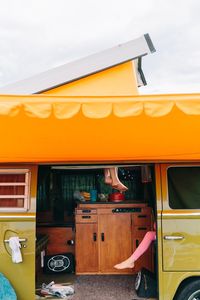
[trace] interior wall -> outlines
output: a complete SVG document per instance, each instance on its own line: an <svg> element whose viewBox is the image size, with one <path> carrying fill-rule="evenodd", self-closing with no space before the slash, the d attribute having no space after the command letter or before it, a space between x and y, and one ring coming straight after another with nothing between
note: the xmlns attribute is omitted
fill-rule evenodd
<svg viewBox="0 0 200 300"><path fill-rule="evenodd" d="M51 169L51 166L41 166L39 167L37 200L38 222L53 222L57 223L64 222L71 222L77 199L74 196L74 192L85 192L89 194L92 189L96 190L98 195L104 194L108 199L109 193L118 192L109 185L105 184L104 179L104 174L103 169L72 170L61 170ZM148 202L151 207L156 196L154 196L155 192L153 180L153 174L150 182L143 182L143 178L141 178L141 167L123 168L118 168L118 175L121 182L128 187L128 191L126 191L125 196L126 201ZM153 167L150 173L154 172Z"/></svg>

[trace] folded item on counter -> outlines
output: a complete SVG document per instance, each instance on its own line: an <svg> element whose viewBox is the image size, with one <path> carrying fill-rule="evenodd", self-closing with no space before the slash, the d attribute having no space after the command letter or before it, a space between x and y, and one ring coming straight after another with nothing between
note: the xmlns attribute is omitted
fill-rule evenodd
<svg viewBox="0 0 200 300"><path fill-rule="evenodd" d="M83 191L79 194L81 194L81 197L82 195L85 201L90 201L90 193Z"/></svg>

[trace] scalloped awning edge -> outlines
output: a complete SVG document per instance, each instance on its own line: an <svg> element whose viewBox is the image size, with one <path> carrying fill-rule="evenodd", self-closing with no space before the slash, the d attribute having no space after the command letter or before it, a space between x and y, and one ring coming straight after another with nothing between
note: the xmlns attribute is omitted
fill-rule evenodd
<svg viewBox="0 0 200 300"><path fill-rule="evenodd" d="M125 100L121 102L80 102L82 103L74 102L48 102L44 101L38 102L5 102L0 102L0 116L8 116L12 117L16 116L22 111L26 116L38 118L48 118L53 115L55 118L62 119L68 119L73 117L81 112L84 116L88 118L99 119L108 117L112 114L119 118L139 116L143 113L150 117L160 117L168 115L172 110L175 107L185 114L190 115L200 115L200 99L195 100L179 100L175 101L171 100L167 101L160 100L150 101L127 101Z"/></svg>

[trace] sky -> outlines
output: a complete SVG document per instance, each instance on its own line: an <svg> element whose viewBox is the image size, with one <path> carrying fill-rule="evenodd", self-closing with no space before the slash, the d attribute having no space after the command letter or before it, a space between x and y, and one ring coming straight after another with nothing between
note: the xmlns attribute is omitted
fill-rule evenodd
<svg viewBox="0 0 200 300"><path fill-rule="evenodd" d="M142 68L148 85L140 88L140 94L187 93L200 93L200 1L196 0L94 0L0 0L0 87L31 76L63 64L115 46L138 37L148 32L157 51L144 57L142 63Z"/></svg>

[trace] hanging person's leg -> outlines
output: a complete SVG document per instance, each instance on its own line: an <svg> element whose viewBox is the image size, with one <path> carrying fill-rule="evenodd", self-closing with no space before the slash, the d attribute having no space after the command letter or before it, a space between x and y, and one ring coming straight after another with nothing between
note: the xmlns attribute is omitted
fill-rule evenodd
<svg viewBox="0 0 200 300"><path fill-rule="evenodd" d="M156 231L151 231L147 232L143 239L132 255L127 259L119 264L115 265L114 268L118 269L133 268L135 264L135 263L149 247L151 245L152 241L155 241L156 239Z"/></svg>
<svg viewBox="0 0 200 300"><path fill-rule="evenodd" d="M107 184L112 185L112 180L110 172L110 169L109 168L105 168L104 171L104 182Z"/></svg>
<svg viewBox="0 0 200 300"><path fill-rule="evenodd" d="M121 192L126 191L129 189L126 186L121 183L118 177L118 168L116 167L111 168L109 169L112 180L112 187L115 189L119 190Z"/></svg>

